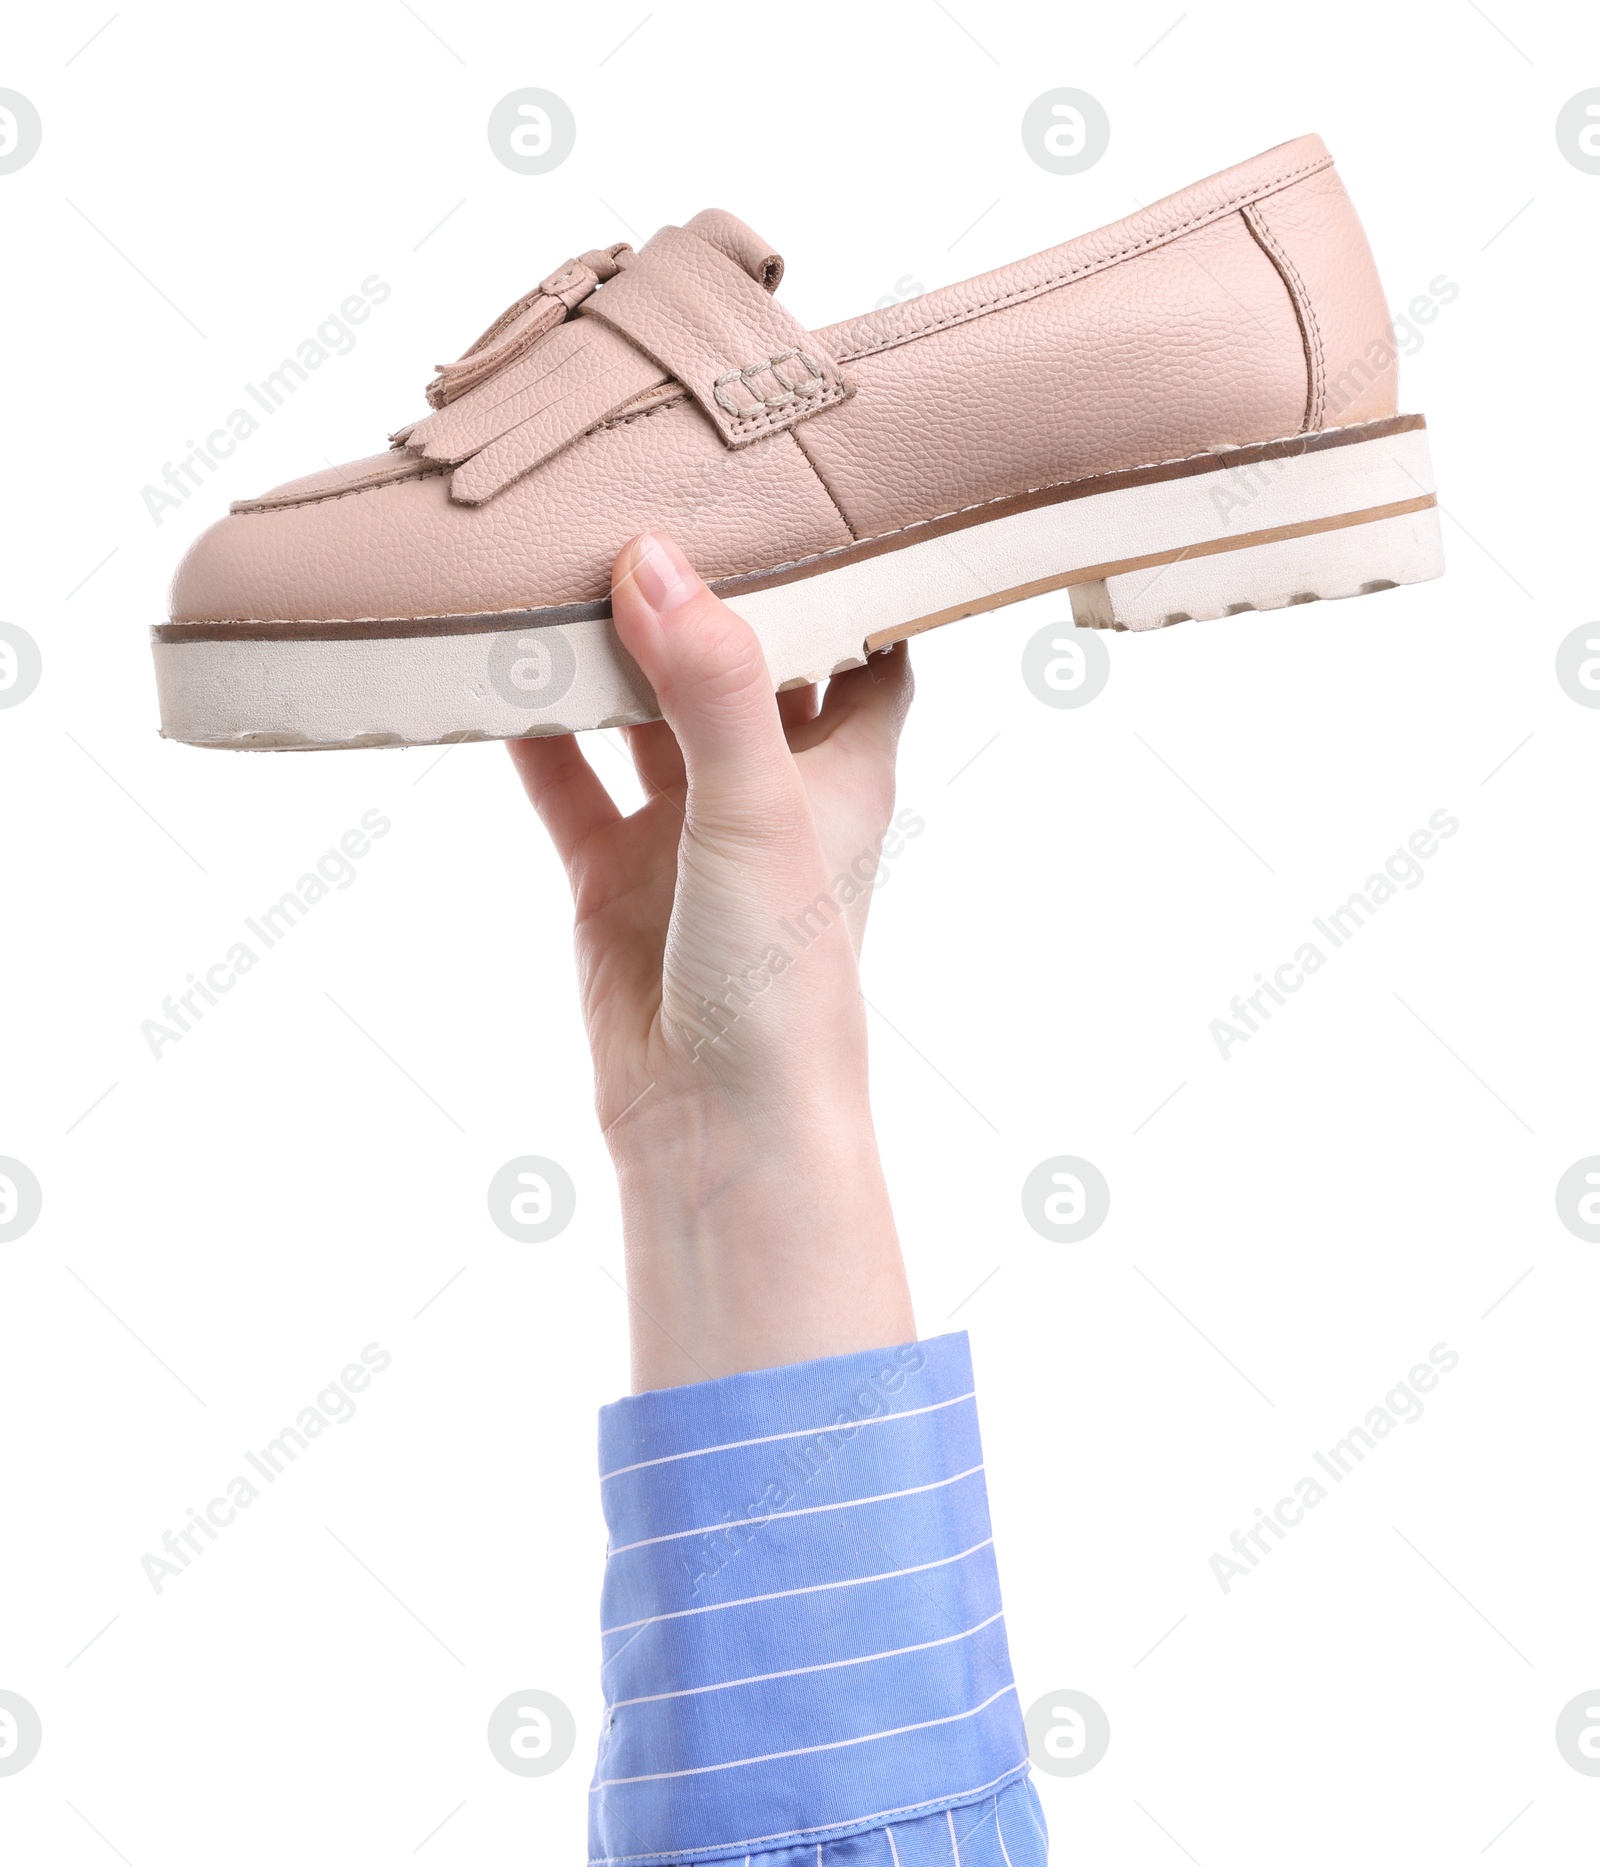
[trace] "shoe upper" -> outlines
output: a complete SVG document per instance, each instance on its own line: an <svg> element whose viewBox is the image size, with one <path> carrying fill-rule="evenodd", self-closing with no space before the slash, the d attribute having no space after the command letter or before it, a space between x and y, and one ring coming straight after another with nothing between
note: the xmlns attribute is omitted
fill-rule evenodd
<svg viewBox="0 0 1600 1867"><path fill-rule="evenodd" d="M1220 173L1112 225L997 270L814 333L806 332L774 298L783 263L747 225L716 209L662 230L641 248L597 248L550 274L427 385L430 412L397 432L387 453L316 473L240 503L193 544L173 581L173 621L378 619L473 614L604 599L616 550L647 526L670 532L711 580L769 568L1037 488L1396 412L1394 333L1365 237L1321 140L1309 135Z"/></svg>

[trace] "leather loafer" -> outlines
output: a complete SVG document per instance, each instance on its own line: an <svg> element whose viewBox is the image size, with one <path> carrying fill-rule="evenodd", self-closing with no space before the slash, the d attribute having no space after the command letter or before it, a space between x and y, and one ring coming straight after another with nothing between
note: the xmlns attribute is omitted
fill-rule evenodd
<svg viewBox="0 0 1600 1867"><path fill-rule="evenodd" d="M568 732L655 718L654 696L610 627L609 576L617 549L645 528L671 532L710 584L759 631L775 689L822 679L905 637L1037 594L1066 588L1078 624L1133 629L1379 590L1439 575L1442 562L1424 419L1398 411L1394 331L1363 231L1319 138L1289 142L1102 229L976 278L811 333L775 297L783 262L747 225L717 209L656 233L641 249L598 247L554 271L427 384L428 414L397 431L387 451L241 501L194 544L175 576L170 620L152 631L164 734L189 743L251 750L413 744Z"/></svg>

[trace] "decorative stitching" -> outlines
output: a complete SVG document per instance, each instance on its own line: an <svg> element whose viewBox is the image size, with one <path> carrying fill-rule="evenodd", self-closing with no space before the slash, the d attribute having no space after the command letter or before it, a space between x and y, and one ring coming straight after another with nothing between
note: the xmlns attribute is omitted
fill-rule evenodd
<svg viewBox="0 0 1600 1867"><path fill-rule="evenodd" d="M438 462L424 456L417 456L411 470L403 474L396 474L342 490L308 494L290 501L271 504L262 503L273 496L269 494L231 503L229 515L261 514L268 515L297 510L304 506L323 504L366 493L382 491L389 486L404 484L415 479L440 476L452 470L448 463Z"/></svg>
<svg viewBox="0 0 1600 1867"><path fill-rule="evenodd" d="M1022 287L876 343L838 352L837 361L846 362L875 354L920 337L1041 294L1094 271L1101 270L1129 256L1155 246L1203 224L1218 220L1247 202L1258 200L1304 177L1334 166L1332 156L1326 156L1257 185L1196 216L1158 231L1115 252L1084 263L1045 281Z"/></svg>
<svg viewBox="0 0 1600 1867"><path fill-rule="evenodd" d="M690 392L672 378L666 386L672 390L670 394L662 395L648 406L602 420L591 432L600 432L622 427L657 414L690 398Z"/></svg>
<svg viewBox="0 0 1600 1867"><path fill-rule="evenodd" d="M1322 416L1325 398L1326 363L1321 333L1311 295L1298 269L1271 229L1257 205L1251 202L1241 210L1241 219L1276 268L1291 300L1301 331L1307 366L1308 387L1304 427L1307 432L1316 430Z"/></svg>
<svg viewBox="0 0 1600 1867"><path fill-rule="evenodd" d="M794 427L796 418L785 408L769 409L729 418L728 427L742 431L757 431L764 429L781 431ZM820 391L798 419L834 406L848 398L851 389L841 381L836 381Z"/></svg>
<svg viewBox="0 0 1600 1867"><path fill-rule="evenodd" d="M714 380L714 400L735 420L742 423L753 421L767 411L788 407L802 397L815 397L827 385L827 375L822 365L806 351L798 347L791 347L761 362L729 371ZM740 382L758 404L755 408L741 408L726 391L726 384ZM779 366L796 358L805 365L808 374L805 380L792 384ZM782 394L770 395L756 388L756 378L769 372L782 386Z"/></svg>
<svg viewBox="0 0 1600 1867"><path fill-rule="evenodd" d="M614 417L605 418L584 433L600 432L623 427L657 414L684 401L693 399L693 392L673 377L669 380L672 393L647 407ZM775 432L790 431L796 424L780 414L763 413L736 421L730 418L729 425L744 428L769 427ZM810 412L814 413L848 399L852 391L848 384L841 382L822 392Z"/></svg>

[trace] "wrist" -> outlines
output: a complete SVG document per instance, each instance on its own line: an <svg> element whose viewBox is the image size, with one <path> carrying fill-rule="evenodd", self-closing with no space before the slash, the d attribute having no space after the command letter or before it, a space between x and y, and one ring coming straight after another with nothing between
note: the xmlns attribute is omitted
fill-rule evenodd
<svg viewBox="0 0 1600 1867"><path fill-rule="evenodd" d="M851 1225L867 1203L887 1205L882 1172L863 1083L858 1094L729 1096L719 1093L662 1097L653 1108L643 1102L608 1137L623 1199L625 1234L630 1248L691 1236L702 1242L750 1245L753 1228L772 1241L793 1229Z"/></svg>
<svg viewBox="0 0 1600 1867"><path fill-rule="evenodd" d="M739 1064L734 1070L718 1071L703 1065L661 1070L643 1093L636 1093L606 1129L605 1138L618 1174L669 1176L708 1155L747 1155L753 1151L810 1151L825 1138L843 1141L860 1134L875 1153L865 1059L813 1058L805 1069L794 1070L769 1055L759 1066Z"/></svg>
<svg viewBox="0 0 1600 1867"><path fill-rule="evenodd" d="M765 1098L759 1105L700 1095L640 1107L611 1139L621 1195L633 1337L635 1387L645 1389L904 1342L916 1333L893 1219L864 1094L840 1096L836 1088L828 1097Z"/></svg>

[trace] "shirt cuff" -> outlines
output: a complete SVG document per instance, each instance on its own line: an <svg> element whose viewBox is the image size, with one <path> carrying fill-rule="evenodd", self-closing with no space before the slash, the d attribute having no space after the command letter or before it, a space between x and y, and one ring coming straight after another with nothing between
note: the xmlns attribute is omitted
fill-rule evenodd
<svg viewBox="0 0 1600 1867"><path fill-rule="evenodd" d="M770 1867L1043 1867L1046 1842L1009 1660L989 1518L967 1335L961 1334L632 1396L600 1411L600 1474L609 1539L602 1609L604 1720L590 1812L590 1867L640 1867L746 1857Z"/></svg>

